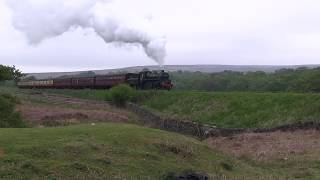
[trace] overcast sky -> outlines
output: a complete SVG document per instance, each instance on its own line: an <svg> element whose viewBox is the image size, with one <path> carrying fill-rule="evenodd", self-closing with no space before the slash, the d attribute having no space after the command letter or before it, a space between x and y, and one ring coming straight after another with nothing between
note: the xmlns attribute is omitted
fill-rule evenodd
<svg viewBox="0 0 320 180"><path fill-rule="evenodd" d="M320 0L314 0L189 0L134 0L115 0L109 3L119 3L120 8L115 9L117 14L122 14L124 18L136 14L143 15L143 18L148 18L153 28L158 34L163 33L167 40L167 55L164 64L217 64L240 65L275 65L320 64ZM15 29L12 21L13 9L8 7L5 0L0 0L0 64L14 65L26 72L66 71L77 70L102 69L132 66L149 65L156 65L157 63L146 56L142 48L135 46L118 46L107 44L91 30L78 28L69 31L57 37L49 38L36 45L30 45L24 33ZM45 27L56 22L47 22L40 25ZM40 0L43 2L52 0ZM73 3L78 1L69 0Z"/></svg>

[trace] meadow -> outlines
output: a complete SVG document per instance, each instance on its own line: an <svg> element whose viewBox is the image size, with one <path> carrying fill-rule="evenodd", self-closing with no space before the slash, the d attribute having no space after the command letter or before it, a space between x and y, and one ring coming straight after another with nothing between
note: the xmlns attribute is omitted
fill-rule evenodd
<svg viewBox="0 0 320 180"><path fill-rule="evenodd" d="M299 122L319 121L320 113L320 94L304 93L264 93L242 92L161 92L146 100L141 103L142 105L163 115L181 119L194 121L206 124L215 125L219 127L238 128L261 128L272 127Z"/></svg>
<svg viewBox="0 0 320 180"><path fill-rule="evenodd" d="M290 140L278 141L277 134L243 135L232 137L213 138L203 142L191 137L156 129L121 123L90 123L90 118L88 123L83 123L61 127L10 128L0 129L0 179L107 179L166 179L185 172L196 172L206 174L212 179L285 179L302 178L317 179L319 173L319 150L311 147L317 146L318 133L305 131L284 133L282 139L290 138ZM200 122L225 127L270 127L297 121L316 121L319 116L319 95L310 93L245 93L235 92L227 93L223 92L175 91L140 91L137 99L139 104L162 116ZM83 112L80 105L70 105L56 99L46 98L48 94L52 95L58 94L70 97L69 101L74 97L87 99L106 100L110 97L109 91L105 90L23 90L12 87L0 87L0 93L8 93L16 96L22 101L19 106L48 108L58 110L67 108ZM273 143L270 147L275 146L278 151L268 154L264 154L264 149L255 153L255 148L263 148L264 143ZM108 108L106 110L123 116L125 111ZM243 149L239 153L233 154L238 149ZM243 141L243 147L238 141ZM270 142L270 137L275 137ZM248 143L245 139L251 139Z"/></svg>
<svg viewBox="0 0 320 180"><path fill-rule="evenodd" d="M280 92L275 93L267 92L212 92L190 91L139 91L137 103L164 117L167 117L198 122L219 127L234 128L263 128L274 127L286 124L301 122L319 121L320 113L320 94L316 93L302 93ZM60 94L80 98L86 98L98 100L108 100L109 94L108 90L46 90L46 92Z"/></svg>
<svg viewBox="0 0 320 180"><path fill-rule="evenodd" d="M111 179L162 179L173 173L181 173L184 171L191 171L207 173L211 178L216 177L228 177L232 178L257 177L268 174L262 169L253 167L250 165L212 150L206 145L194 139L180 135L163 131L131 125L121 124L98 124L94 125L88 124L56 128L35 128L13 129L4 129L0 130L0 179L52 179L56 178L69 179L97 179L113 177Z"/></svg>

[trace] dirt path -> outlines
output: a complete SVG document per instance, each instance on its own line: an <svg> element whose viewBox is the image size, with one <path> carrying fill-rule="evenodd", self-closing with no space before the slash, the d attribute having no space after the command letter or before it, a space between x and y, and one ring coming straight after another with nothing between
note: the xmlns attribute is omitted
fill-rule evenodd
<svg viewBox="0 0 320 180"><path fill-rule="evenodd" d="M276 160L289 160L289 158L303 156L307 154L311 157L314 154L320 154L320 131L316 130L298 130L293 132L280 132L280 131L268 133L246 133L232 136L228 137L217 137L211 138L206 141L210 146L223 152L232 155L236 157L248 157L255 160L259 161Z"/></svg>

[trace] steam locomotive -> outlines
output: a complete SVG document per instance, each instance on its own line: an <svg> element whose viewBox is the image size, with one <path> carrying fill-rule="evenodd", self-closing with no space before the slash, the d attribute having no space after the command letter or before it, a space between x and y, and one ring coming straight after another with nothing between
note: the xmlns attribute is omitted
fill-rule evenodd
<svg viewBox="0 0 320 180"><path fill-rule="evenodd" d="M137 89L161 89L168 90L172 89L173 85L170 79L169 74L163 71L143 71L139 73L113 74L115 75L105 75L90 77L61 78L51 79L46 80L22 81L18 82L18 87L23 88L46 88L51 89L49 88L64 89L83 89L87 88L96 89L106 89L111 88L120 84L127 84Z"/></svg>

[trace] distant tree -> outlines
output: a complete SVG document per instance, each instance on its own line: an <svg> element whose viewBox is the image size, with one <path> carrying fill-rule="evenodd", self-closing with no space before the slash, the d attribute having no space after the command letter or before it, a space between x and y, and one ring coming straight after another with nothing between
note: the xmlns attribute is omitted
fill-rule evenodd
<svg viewBox="0 0 320 180"><path fill-rule="evenodd" d="M17 80L23 76L24 76L21 71L15 68L15 66L8 66L0 65L0 81L13 80L17 81Z"/></svg>
<svg viewBox="0 0 320 180"><path fill-rule="evenodd" d="M260 71L254 72L245 72L226 71L215 73L211 73L191 72L185 71L171 72L170 75L176 90L193 90L216 91L247 91L270 92L320 92L320 68L303 68L291 69L281 69L276 71L272 73L268 73Z"/></svg>

